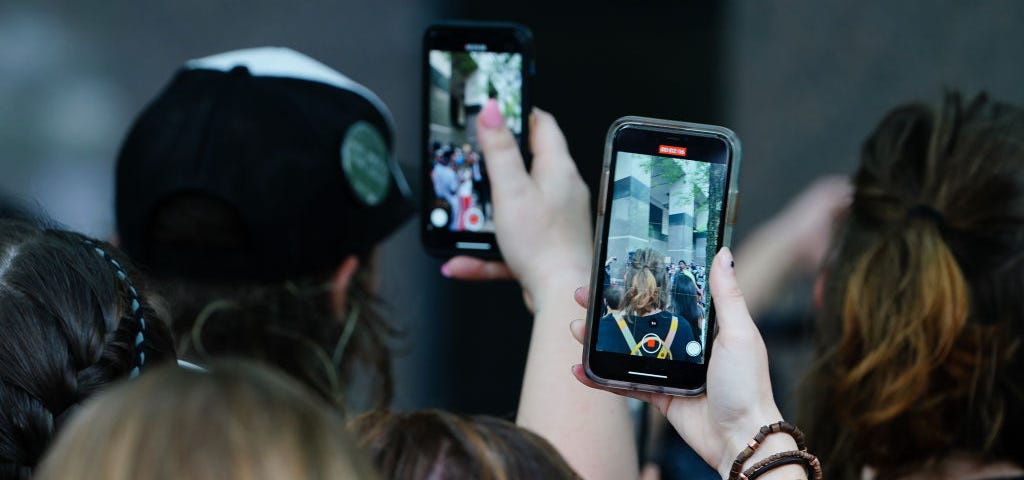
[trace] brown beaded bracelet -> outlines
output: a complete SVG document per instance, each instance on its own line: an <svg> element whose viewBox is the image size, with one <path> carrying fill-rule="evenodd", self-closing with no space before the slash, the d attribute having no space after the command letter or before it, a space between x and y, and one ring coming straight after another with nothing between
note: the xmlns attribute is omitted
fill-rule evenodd
<svg viewBox="0 0 1024 480"><path fill-rule="evenodd" d="M821 480L823 476L819 460L813 455L803 450L794 450L774 454L756 463L741 475L741 479L753 480L759 477L763 474L778 467L791 464L799 464L803 465L808 475L808 479Z"/></svg>
<svg viewBox="0 0 1024 480"><path fill-rule="evenodd" d="M758 476L770 470L780 466L795 463L803 463L809 474L814 478L820 480L821 476L820 464L816 457L806 452L805 436L796 426L784 421L780 421L769 425L762 426L752 439L734 461L729 473L728 480L749 480L751 474ZM787 433L797 442L798 450L789 452L784 452L773 455L759 462L746 471L743 471L743 464L750 459L767 436L774 433Z"/></svg>

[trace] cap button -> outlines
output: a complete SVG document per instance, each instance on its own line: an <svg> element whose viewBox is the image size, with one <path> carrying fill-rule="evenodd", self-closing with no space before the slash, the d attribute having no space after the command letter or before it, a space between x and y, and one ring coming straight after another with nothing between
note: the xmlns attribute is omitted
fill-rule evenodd
<svg viewBox="0 0 1024 480"><path fill-rule="evenodd" d="M242 75L247 76L251 76L249 69L244 65L235 65L229 72L229 74L238 76Z"/></svg>

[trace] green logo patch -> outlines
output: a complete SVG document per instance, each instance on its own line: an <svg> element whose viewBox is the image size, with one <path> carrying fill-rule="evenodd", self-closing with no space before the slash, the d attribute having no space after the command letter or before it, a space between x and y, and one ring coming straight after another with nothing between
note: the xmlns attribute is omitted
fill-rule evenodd
<svg viewBox="0 0 1024 480"><path fill-rule="evenodd" d="M385 140L379 131L369 123L364 121L359 121L351 126L346 133L341 144L341 162L343 171L349 184L359 200L370 206L375 206L381 203L386 197L389 189L391 176L388 165L389 152Z"/></svg>

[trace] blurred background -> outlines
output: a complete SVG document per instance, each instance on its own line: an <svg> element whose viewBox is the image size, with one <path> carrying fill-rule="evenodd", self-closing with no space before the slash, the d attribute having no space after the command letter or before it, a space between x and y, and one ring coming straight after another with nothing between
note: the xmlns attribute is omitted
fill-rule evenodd
<svg viewBox="0 0 1024 480"><path fill-rule="evenodd" d="M283 2L266 0L181 0L164 2L41 0L8 0L0 5L0 191L43 211L70 228L103 238L114 236L113 164L121 141L133 119L187 59L239 48L269 45L288 46L316 58L375 91L390 107L397 122L398 154L406 174L417 190L420 177L420 38L428 23L451 18L517 21L533 29L537 50L536 104L553 113L563 127L580 170L595 193L606 129L615 118L630 114L726 125L738 133L743 143L740 216L733 242L737 245L812 180L826 173L849 174L855 166L860 142L888 109L910 100L936 101L945 87L972 93L983 90L1002 100L1024 104L1024 1L927 1L851 2L838 0L581 2L577 9L536 0L509 2L369 0ZM405 334L396 340L398 407L442 407L457 411L511 416L515 411L531 320L513 283L472 284L444 279L438 272L442 261L426 256L419 246L417 222L411 221L380 249L382 293ZM810 280L797 279L762 320L784 403L809 342Z"/></svg>

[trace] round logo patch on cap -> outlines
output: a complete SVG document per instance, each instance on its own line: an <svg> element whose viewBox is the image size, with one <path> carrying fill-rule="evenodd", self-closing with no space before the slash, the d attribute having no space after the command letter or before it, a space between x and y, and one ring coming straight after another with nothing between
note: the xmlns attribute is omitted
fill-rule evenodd
<svg viewBox="0 0 1024 480"><path fill-rule="evenodd" d="M388 150L385 140L377 128L365 121L359 121L352 125L345 134L341 144L341 162L343 171L350 186L359 200L370 206L375 206L381 203L388 193L391 175L388 166Z"/></svg>

